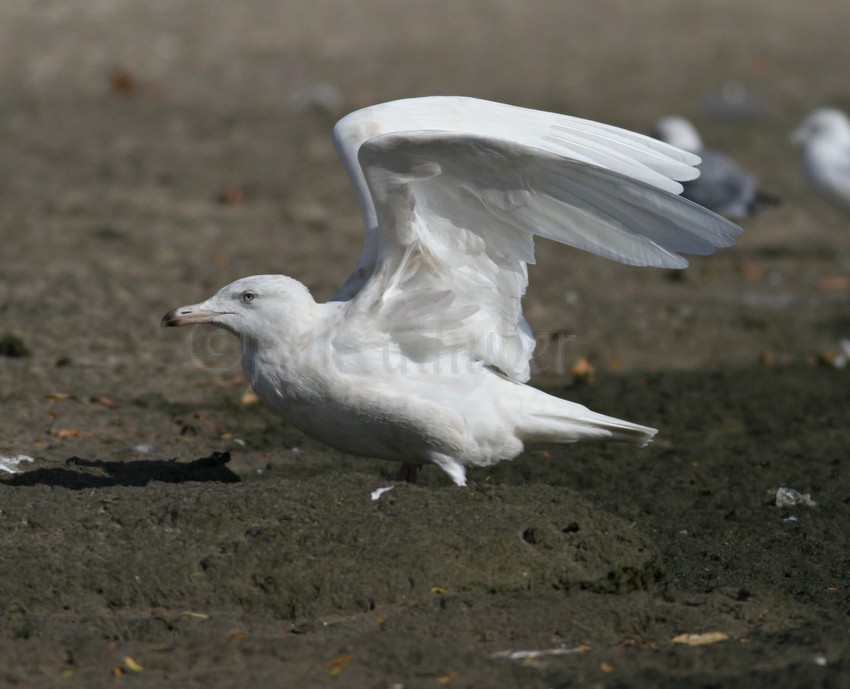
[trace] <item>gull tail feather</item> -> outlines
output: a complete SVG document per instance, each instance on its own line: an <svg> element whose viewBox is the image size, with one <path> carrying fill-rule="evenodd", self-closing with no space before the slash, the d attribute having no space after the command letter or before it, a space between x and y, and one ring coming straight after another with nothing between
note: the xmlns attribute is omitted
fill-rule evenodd
<svg viewBox="0 0 850 689"><path fill-rule="evenodd" d="M530 442L545 442L570 443L585 440L614 440L643 446L651 442L657 432L656 429L594 412L582 405L546 395L549 399L543 407L529 412L520 434L523 441Z"/></svg>

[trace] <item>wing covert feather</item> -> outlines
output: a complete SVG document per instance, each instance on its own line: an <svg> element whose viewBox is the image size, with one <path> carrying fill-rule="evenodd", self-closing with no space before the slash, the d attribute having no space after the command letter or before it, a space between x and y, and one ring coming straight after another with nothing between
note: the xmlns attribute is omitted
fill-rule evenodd
<svg viewBox="0 0 850 689"><path fill-rule="evenodd" d="M651 138L612 126L565 115L540 111L466 97L436 96L399 100L371 106L354 112L341 119L334 128L334 143L354 187L362 213L365 236L364 249L356 269L334 297L337 301L350 299L366 281L374 268L380 241L375 208L358 157L359 148L367 139L383 134L403 131L430 130L478 135L525 145L560 156L610 169L672 193L681 193L680 182L695 178L700 173L693 167L700 161L697 156Z"/></svg>

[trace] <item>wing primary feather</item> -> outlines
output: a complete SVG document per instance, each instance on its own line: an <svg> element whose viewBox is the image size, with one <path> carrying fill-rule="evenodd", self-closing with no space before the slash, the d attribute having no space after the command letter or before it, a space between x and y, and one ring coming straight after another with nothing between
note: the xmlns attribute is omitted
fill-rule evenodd
<svg viewBox="0 0 850 689"><path fill-rule="evenodd" d="M646 165L641 159L636 156L631 157L618 150L605 147L587 145L575 140L567 140L553 135L548 138L564 142L564 148L573 153L574 158L581 158L575 153L576 148L583 149L595 155L581 157L583 161L598 167L606 167L613 170L644 181L654 186L674 194L680 194L684 188L677 180L681 179L686 181L697 177L700 173L689 166L678 166L681 171L663 173ZM611 162L605 164L606 159Z"/></svg>

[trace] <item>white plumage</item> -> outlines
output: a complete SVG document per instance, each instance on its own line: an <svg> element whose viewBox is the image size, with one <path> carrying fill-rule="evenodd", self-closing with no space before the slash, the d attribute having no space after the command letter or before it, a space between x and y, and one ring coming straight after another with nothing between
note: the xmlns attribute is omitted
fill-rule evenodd
<svg viewBox="0 0 850 689"><path fill-rule="evenodd" d="M463 486L466 466L485 466L518 455L527 441L569 442L608 438L646 444L656 430L603 415L525 385L535 342L519 304L527 285L527 264L534 262L534 234L629 264L675 268L688 265L681 253L707 254L730 244L739 227L678 196L681 181L695 178L698 157L647 137L590 121L468 98L432 97L397 101L363 109L344 117L335 127L334 140L358 195L367 239L358 266L331 302L317 305L303 285L284 276L255 276L238 280L204 302L170 311L163 320L164 326L208 322L236 333L242 343L242 365L258 397L293 425L343 451L404 462L407 467L436 463Z"/></svg>
<svg viewBox="0 0 850 689"><path fill-rule="evenodd" d="M803 146L801 162L803 176L815 192L823 198L846 211L850 211L850 118L843 112L834 108L823 108L810 113L792 135L792 141Z"/></svg>

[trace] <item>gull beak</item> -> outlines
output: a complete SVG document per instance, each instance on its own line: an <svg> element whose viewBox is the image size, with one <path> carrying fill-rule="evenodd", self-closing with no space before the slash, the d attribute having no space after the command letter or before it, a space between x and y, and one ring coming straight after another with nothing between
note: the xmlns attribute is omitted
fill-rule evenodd
<svg viewBox="0 0 850 689"><path fill-rule="evenodd" d="M166 313L161 322L161 327L174 327L204 323L210 323L218 316L224 313L203 308L204 304L197 304L176 308Z"/></svg>

